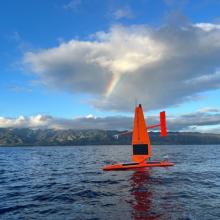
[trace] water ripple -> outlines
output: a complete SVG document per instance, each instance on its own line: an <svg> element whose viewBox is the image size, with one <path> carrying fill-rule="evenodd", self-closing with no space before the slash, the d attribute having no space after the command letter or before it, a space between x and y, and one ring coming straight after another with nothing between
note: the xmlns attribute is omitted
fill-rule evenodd
<svg viewBox="0 0 220 220"><path fill-rule="evenodd" d="M168 154L171 161L176 161L176 166L168 168L148 168L140 170L124 172L102 172L101 166L117 162L127 162L130 146L79 146L77 147L34 147L0 148L0 219L96 219L116 219L175 220L220 220L220 195L219 191L220 185L220 146L161 146L153 147L154 155L160 158Z"/></svg>

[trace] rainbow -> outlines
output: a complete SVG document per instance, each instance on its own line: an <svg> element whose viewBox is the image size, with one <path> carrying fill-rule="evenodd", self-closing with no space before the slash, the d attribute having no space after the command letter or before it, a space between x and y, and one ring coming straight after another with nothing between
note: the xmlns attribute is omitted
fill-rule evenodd
<svg viewBox="0 0 220 220"><path fill-rule="evenodd" d="M121 76L120 74L113 74L112 78L106 89L105 93L105 97L109 97L111 95L115 88L118 84L120 80Z"/></svg>

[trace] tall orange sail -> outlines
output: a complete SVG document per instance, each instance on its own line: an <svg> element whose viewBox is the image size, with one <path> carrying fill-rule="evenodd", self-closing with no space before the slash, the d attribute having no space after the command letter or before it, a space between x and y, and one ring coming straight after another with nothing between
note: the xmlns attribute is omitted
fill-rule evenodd
<svg viewBox="0 0 220 220"><path fill-rule="evenodd" d="M147 126L144 118L144 114L142 108L143 107L139 104L135 109L134 123L133 128L132 142L133 150L132 160L135 162L139 162L137 163L143 162L151 156L151 149L149 136L147 130Z"/></svg>

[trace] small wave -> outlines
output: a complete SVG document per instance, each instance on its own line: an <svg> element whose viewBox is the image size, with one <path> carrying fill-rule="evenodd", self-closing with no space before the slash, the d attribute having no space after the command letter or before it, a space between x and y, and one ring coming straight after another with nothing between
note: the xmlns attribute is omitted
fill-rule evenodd
<svg viewBox="0 0 220 220"><path fill-rule="evenodd" d="M114 194L109 192L107 193L99 192L91 190L83 190L78 192L77 192L73 195L78 196L84 198L98 198L104 196L113 196Z"/></svg>
<svg viewBox="0 0 220 220"><path fill-rule="evenodd" d="M21 210L26 208L30 208L37 207L39 206L35 204L29 204L31 203L24 205L18 205L0 208L0 214L4 214L10 212L16 211L17 210Z"/></svg>

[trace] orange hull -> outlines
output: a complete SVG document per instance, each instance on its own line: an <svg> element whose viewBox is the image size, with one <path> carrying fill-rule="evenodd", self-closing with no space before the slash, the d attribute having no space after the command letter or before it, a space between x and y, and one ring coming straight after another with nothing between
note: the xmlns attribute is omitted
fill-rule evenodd
<svg viewBox="0 0 220 220"><path fill-rule="evenodd" d="M153 125L149 126L147 126L145 119L143 110L141 104L139 104L135 109L135 110L132 135L132 147L133 151L132 158L133 163L123 164L116 164L110 165L103 167L103 170L107 171L114 170L124 170L141 168L148 167L159 167L172 166L175 164L174 163L166 161L151 161L149 160L151 156L151 148L150 139L147 128L152 128L161 127L161 136L166 136L167 134L166 123L166 117L165 112L160 112L160 124ZM123 133L126 134L127 132Z"/></svg>
<svg viewBox="0 0 220 220"><path fill-rule="evenodd" d="M107 171L114 170L122 170L133 169L147 167L160 167L173 166L174 164L174 163L166 161L147 161L149 162L137 163L120 164L117 164L110 165L103 167L103 170Z"/></svg>

